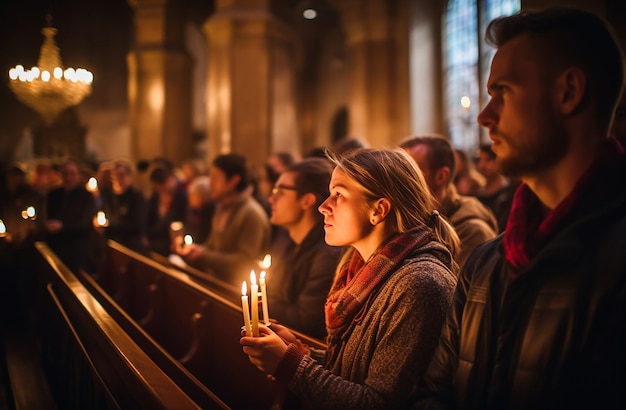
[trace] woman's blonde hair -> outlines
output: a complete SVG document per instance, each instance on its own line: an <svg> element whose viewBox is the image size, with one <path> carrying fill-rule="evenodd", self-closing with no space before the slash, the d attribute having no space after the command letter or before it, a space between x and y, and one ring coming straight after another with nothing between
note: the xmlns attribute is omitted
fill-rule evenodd
<svg viewBox="0 0 626 410"><path fill-rule="evenodd" d="M329 152L326 153L333 163L348 177L359 185L363 194L368 202L373 202L381 198L387 198L391 204L391 211L389 215L398 233L404 233L414 228L428 226L433 230L438 240L446 246L455 258L460 244L457 234L452 226L435 208L435 201L421 171L412 158L402 149L361 149L350 151L342 156L336 156Z"/></svg>

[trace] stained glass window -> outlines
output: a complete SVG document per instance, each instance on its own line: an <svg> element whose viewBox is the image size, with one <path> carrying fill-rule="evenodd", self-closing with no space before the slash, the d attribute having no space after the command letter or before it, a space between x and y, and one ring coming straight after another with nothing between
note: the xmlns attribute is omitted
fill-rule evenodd
<svg viewBox="0 0 626 410"><path fill-rule="evenodd" d="M486 26L493 18L504 15L510 15L520 10L520 0L449 0L444 20L445 44L446 96L445 100L449 135L454 146L473 152L480 142L480 129L475 120L481 108L487 101L488 97L484 91L489 72L490 63L495 50L484 44L484 35Z"/></svg>

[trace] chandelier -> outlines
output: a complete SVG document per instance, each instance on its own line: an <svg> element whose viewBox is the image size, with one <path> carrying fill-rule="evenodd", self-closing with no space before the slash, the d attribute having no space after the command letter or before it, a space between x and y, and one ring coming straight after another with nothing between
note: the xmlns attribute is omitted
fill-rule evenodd
<svg viewBox="0 0 626 410"><path fill-rule="evenodd" d="M40 50L38 65L27 70L21 64L9 69L10 87L19 100L39 113L47 125L51 126L59 114L69 107L78 105L85 97L91 93L91 84L93 80L93 74L88 70L81 68L76 69L72 68L63 69L58 47L54 39L57 29L49 25L41 30L45 38Z"/></svg>

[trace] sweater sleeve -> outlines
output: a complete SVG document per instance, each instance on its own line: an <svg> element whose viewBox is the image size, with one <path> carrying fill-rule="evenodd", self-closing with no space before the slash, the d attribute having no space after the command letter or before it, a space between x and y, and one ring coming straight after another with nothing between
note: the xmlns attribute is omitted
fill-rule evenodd
<svg viewBox="0 0 626 410"><path fill-rule="evenodd" d="M267 248L269 243L270 227L266 217L262 214L252 211L248 208L244 208L241 213L229 226L232 236L228 249L214 249L204 248L201 257L200 264L211 269L215 275L226 281L232 281L231 273L243 263L250 262L258 258Z"/></svg>
<svg viewBox="0 0 626 410"><path fill-rule="evenodd" d="M409 275L397 275L406 277L387 286L394 289L387 292L387 296L378 296L374 304L380 319L371 331L374 342L370 344L372 351L364 347L362 354L370 357L362 383L353 381L356 377L341 377L326 369L318 362L309 356L303 357L289 386L301 398L315 408L335 409L396 408L403 406L426 369L437 343L439 335L452 294L453 286L443 285L431 275L417 282Z"/></svg>

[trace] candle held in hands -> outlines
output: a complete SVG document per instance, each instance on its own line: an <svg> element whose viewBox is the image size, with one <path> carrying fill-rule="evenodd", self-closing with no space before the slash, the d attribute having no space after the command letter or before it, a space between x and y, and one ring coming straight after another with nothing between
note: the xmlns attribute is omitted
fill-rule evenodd
<svg viewBox="0 0 626 410"><path fill-rule="evenodd" d="M260 263L260 266L262 270L266 270L270 268L271 266L271 256L270 254L266 254L263 259Z"/></svg>
<svg viewBox="0 0 626 410"><path fill-rule="evenodd" d="M270 324L268 304L266 285L266 281L265 279L266 275L266 271L261 271L259 280L261 288L262 301L261 299L263 314L263 319L265 326Z"/></svg>
<svg viewBox="0 0 626 410"><path fill-rule="evenodd" d="M104 227L108 225L108 221L104 212L103 211L99 211L97 214L97 221L98 225Z"/></svg>
<svg viewBox="0 0 626 410"><path fill-rule="evenodd" d="M252 335L249 310L247 292L247 286L246 281L243 281L242 288L242 298L241 296L244 325L245 333L246 336L252 336Z"/></svg>
<svg viewBox="0 0 626 410"><path fill-rule="evenodd" d="M252 332L253 336L258 337L259 335L259 330L258 326L259 322L258 306L258 286L256 280L256 274L254 270L251 270L250 274L251 286L251 320Z"/></svg>
<svg viewBox="0 0 626 410"><path fill-rule="evenodd" d="M96 192L98 189L98 183L96 178L94 177L90 177L86 185L86 189L90 192Z"/></svg>

